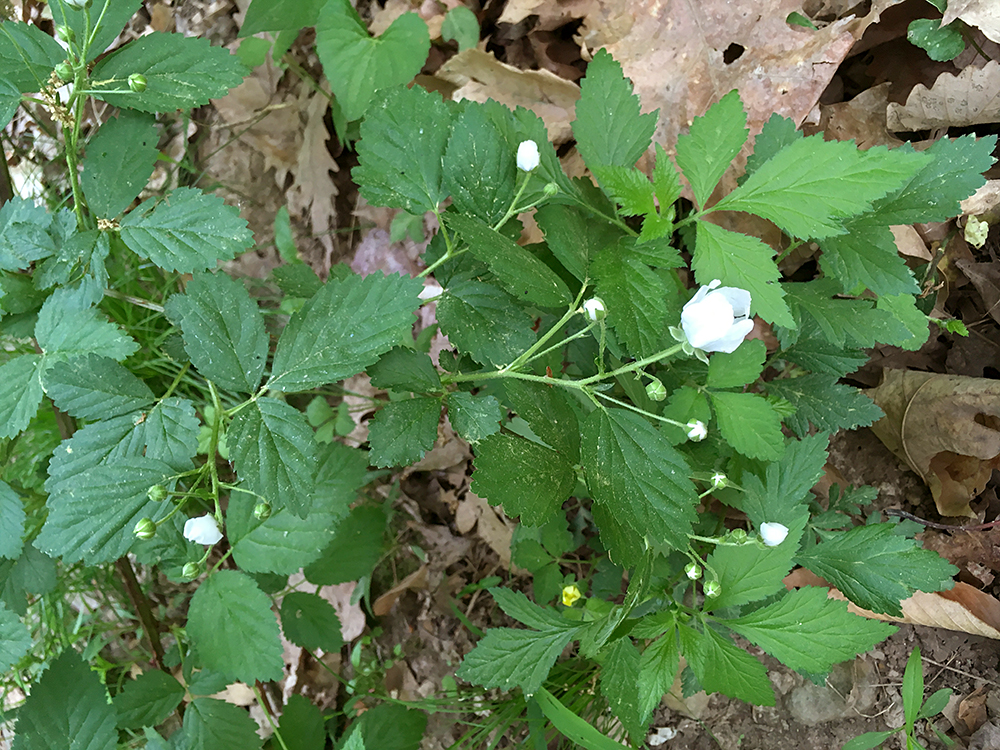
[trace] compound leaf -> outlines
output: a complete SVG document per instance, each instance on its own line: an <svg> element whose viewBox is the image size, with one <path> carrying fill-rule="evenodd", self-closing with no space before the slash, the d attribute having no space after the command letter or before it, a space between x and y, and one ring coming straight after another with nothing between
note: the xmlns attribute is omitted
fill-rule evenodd
<svg viewBox="0 0 1000 750"><path fill-rule="evenodd" d="M250 577L238 571L219 570L202 583L191 599L187 625L187 632L204 666L220 673L231 679L253 684L255 680L268 681L281 679L284 667L277 621L271 610L271 600L261 591Z"/></svg>
<svg viewBox="0 0 1000 750"><path fill-rule="evenodd" d="M859 426L868 426L883 416L882 410L867 396L851 386L839 384L836 376L817 373L811 373L797 378L768 382L768 393L789 401L796 409L795 413L785 418L785 422L799 436L808 434L810 423L820 430L833 433L840 429L853 429Z"/></svg>

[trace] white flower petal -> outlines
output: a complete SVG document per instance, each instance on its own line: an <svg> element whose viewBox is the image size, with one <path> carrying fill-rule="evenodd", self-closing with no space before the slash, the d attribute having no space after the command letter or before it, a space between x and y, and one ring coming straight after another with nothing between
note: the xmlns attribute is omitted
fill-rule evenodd
<svg viewBox="0 0 1000 750"><path fill-rule="evenodd" d="M788 535L788 528L782 524L773 522L766 522L761 524L759 531L761 538L765 545L772 547L780 545Z"/></svg>
<svg viewBox="0 0 1000 750"><path fill-rule="evenodd" d="M207 514L197 518L189 518L185 523L183 533L184 537L190 541L200 544L210 546L215 544L222 539L223 535L219 529L216 519L211 514Z"/></svg>
<svg viewBox="0 0 1000 750"><path fill-rule="evenodd" d="M528 172L532 171L538 167L540 161L540 157L537 143L531 139L520 142L517 152L516 162L519 169Z"/></svg>

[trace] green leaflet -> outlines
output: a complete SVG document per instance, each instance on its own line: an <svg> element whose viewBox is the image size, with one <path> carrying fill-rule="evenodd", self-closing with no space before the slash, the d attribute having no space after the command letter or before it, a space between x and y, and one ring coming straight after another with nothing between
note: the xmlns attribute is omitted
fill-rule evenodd
<svg viewBox="0 0 1000 750"><path fill-rule="evenodd" d="M88 50L87 61L90 62L106 50L115 40L141 4L141 0L95 0L90 8L91 19L102 18ZM66 25L73 30L77 38L81 39L86 30L86 15L67 7L62 2L54 2L50 6L54 23L58 25ZM95 32L92 24L91 31Z"/></svg>
<svg viewBox="0 0 1000 750"><path fill-rule="evenodd" d="M607 320L630 351L641 356L648 356L662 350L666 341L668 288L661 277L631 252L624 251L620 245L606 248L597 254L593 261L591 271L596 280L596 293L604 302L609 312Z"/></svg>
<svg viewBox="0 0 1000 750"><path fill-rule="evenodd" d="M223 97L232 88L240 84L247 72L236 56L219 47L212 47L207 39L155 32L128 43L105 57L92 70L90 80L92 95L118 107L146 112L167 112L179 109L191 109L208 103L210 99ZM138 71L145 76L148 85L142 93L129 90L128 77Z"/></svg>
<svg viewBox="0 0 1000 750"><path fill-rule="evenodd" d="M475 395L459 391L448 394L447 401L449 418L456 432L468 442L474 444L485 438L498 432L502 416L499 402L493 396Z"/></svg>
<svg viewBox="0 0 1000 750"><path fill-rule="evenodd" d="M870 398L851 386L840 384L836 375L828 375L820 373L811 373L797 378L786 380L776 380L768 384L768 393L788 400L797 410L783 421L799 436L808 434L810 423L823 431L834 432L840 429L852 429L859 426L868 426L883 416L882 410L873 403Z"/></svg>
<svg viewBox="0 0 1000 750"><path fill-rule="evenodd" d="M6 672L31 650L33 643L33 639L20 619L15 613L11 611L0 600L0 669Z"/></svg>
<svg viewBox="0 0 1000 750"><path fill-rule="evenodd" d="M623 637L614 641L607 652L601 669L600 688L612 711L621 721L632 737L643 736L648 725L640 716L639 691L636 676L640 670L640 654L629 637Z"/></svg>
<svg viewBox="0 0 1000 750"><path fill-rule="evenodd" d="M129 681L115 697L113 703L118 715L117 724L120 729L140 729L145 726L156 726L163 722L171 714L184 698L185 689L174 677L159 670L153 670L139 675L136 679Z"/></svg>
<svg viewBox="0 0 1000 750"><path fill-rule="evenodd" d="M366 369L375 388L422 393L440 390L441 386L440 378L429 356L425 353L404 347L395 347L385 354L373 365Z"/></svg>
<svg viewBox="0 0 1000 750"><path fill-rule="evenodd" d="M329 652L338 651L343 645L340 622L332 605L317 594L302 592L292 592L285 595L281 607L281 623L285 636L294 643L311 651L319 649Z"/></svg>
<svg viewBox="0 0 1000 750"><path fill-rule="evenodd" d="M710 627L701 632L682 625L678 630L683 655L700 683L707 692L720 692L731 697L760 705L775 706L775 697L765 667L756 659Z"/></svg>
<svg viewBox="0 0 1000 750"><path fill-rule="evenodd" d="M383 467L407 465L421 459L426 451L432 448L437 437L437 428L441 410L441 401L439 397L419 397L387 403L370 422L370 460L374 466Z"/></svg>
<svg viewBox="0 0 1000 750"><path fill-rule="evenodd" d="M509 380L503 384L506 400L516 414L527 422L535 434L549 446L562 454L571 465L579 462L580 432L577 416L568 397L563 389L555 388L536 382L517 380Z"/></svg>
<svg viewBox="0 0 1000 750"><path fill-rule="evenodd" d="M746 113L738 92L734 89L713 104L703 116L695 117L688 133L678 137L676 149L677 162L692 188L698 207L704 208L716 185L746 141L748 134Z"/></svg>
<svg viewBox="0 0 1000 750"><path fill-rule="evenodd" d="M718 427L722 435L731 446L748 457L766 460L773 460L780 457L784 449L784 440L781 430L781 418L767 400L756 394L749 393L711 392L711 402L716 415Z"/></svg>
<svg viewBox="0 0 1000 750"><path fill-rule="evenodd" d="M0 25L0 78L10 83L21 93L38 92L47 85L49 77L55 65L65 60L65 53L53 37L47 34L33 24L17 23L5 21Z"/></svg>
<svg viewBox="0 0 1000 750"><path fill-rule="evenodd" d="M56 250L53 238L47 230L51 227L53 218L42 206L35 206L34 202L19 197L15 197L0 208L0 270L15 271L28 268L30 264L54 254Z"/></svg>
<svg viewBox="0 0 1000 750"><path fill-rule="evenodd" d="M58 363L45 375L47 392L59 408L76 418L86 420L109 419L133 412L153 403L154 395L147 385L123 366L112 359L93 354Z"/></svg>
<svg viewBox="0 0 1000 750"><path fill-rule="evenodd" d="M444 154L442 167L446 186L451 194L454 207L486 224L494 224L504 216L515 194L515 154L481 106L469 105L456 119Z"/></svg>
<svg viewBox="0 0 1000 750"><path fill-rule="evenodd" d="M386 523L386 517L382 510L371 506L359 505L350 511L349 515L338 524L333 538L322 551L319 557L305 569L306 579L315 584L326 585L352 581L370 575L381 557Z"/></svg>
<svg viewBox="0 0 1000 750"><path fill-rule="evenodd" d="M157 142L159 133L153 116L123 109L117 117L104 123L88 144L81 181L90 209L99 217L114 218L123 212L141 192L152 175L157 154Z"/></svg>
<svg viewBox="0 0 1000 750"><path fill-rule="evenodd" d="M246 711L240 707L220 700L200 697L191 702L185 712L182 734L187 746L201 750L257 750L261 744L261 739L257 736L255 723Z"/></svg>
<svg viewBox="0 0 1000 750"><path fill-rule="evenodd" d="M208 577L199 587L191 599L187 625L187 631L203 665L220 673L228 678L245 682L276 680L281 678L284 666L276 618L271 611L271 602L248 576L237 571L221 570Z"/></svg>
<svg viewBox="0 0 1000 750"><path fill-rule="evenodd" d="M533 320L516 302L512 297L496 285L472 279L458 279L451 282L437 308L437 316L441 329L460 350L467 352L478 362L500 368L511 362L536 341L536 335L532 328Z"/></svg>
<svg viewBox="0 0 1000 750"><path fill-rule="evenodd" d="M6 482L0 481L0 557L11 559L17 559L22 554L24 530L26 515L21 498Z"/></svg>

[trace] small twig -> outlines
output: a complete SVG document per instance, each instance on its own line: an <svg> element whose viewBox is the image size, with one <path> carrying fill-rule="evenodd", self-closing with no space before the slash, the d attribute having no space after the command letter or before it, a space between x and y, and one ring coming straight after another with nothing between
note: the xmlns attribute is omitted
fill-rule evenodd
<svg viewBox="0 0 1000 750"><path fill-rule="evenodd" d="M949 531L970 531L991 529L1000 525L1000 518L991 522L974 525L952 525L939 523L926 520L900 509L887 509L883 511L887 516L893 516L902 518L916 522L927 527Z"/></svg>
<svg viewBox="0 0 1000 750"><path fill-rule="evenodd" d="M155 667L169 673L169 669L165 666L163 661L164 653L159 634L158 626L147 598L142 592L130 561L126 556L116 560L116 567L123 580L126 592L131 604L136 611L150 644L153 653L151 661Z"/></svg>

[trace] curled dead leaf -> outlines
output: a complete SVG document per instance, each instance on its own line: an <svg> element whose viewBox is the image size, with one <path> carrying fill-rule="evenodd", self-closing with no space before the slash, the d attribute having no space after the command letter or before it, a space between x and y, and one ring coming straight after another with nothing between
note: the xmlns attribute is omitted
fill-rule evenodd
<svg viewBox="0 0 1000 750"><path fill-rule="evenodd" d="M968 584L957 582L952 590L929 593L919 591L901 603L903 617L896 617L863 609L849 601L846 596L823 579L805 568L799 568L785 577L784 582L789 589L810 585L829 587L829 598L846 601L850 612L872 619L942 628L1000 640L1000 601Z"/></svg>
<svg viewBox="0 0 1000 750"><path fill-rule="evenodd" d="M865 391L886 414L870 428L892 452L907 463L930 488L938 510L944 516L971 516L970 500L983 491L993 469L1000 468L1000 382L995 380L903 370L885 370L882 385Z"/></svg>
<svg viewBox="0 0 1000 750"><path fill-rule="evenodd" d="M1000 63L991 60L981 68L970 66L965 68L957 75L946 73L940 75L929 90L924 84L917 84L910 93L905 104L888 103L887 120L889 130L897 132L927 130L943 127L961 127L1000 121Z"/></svg>

